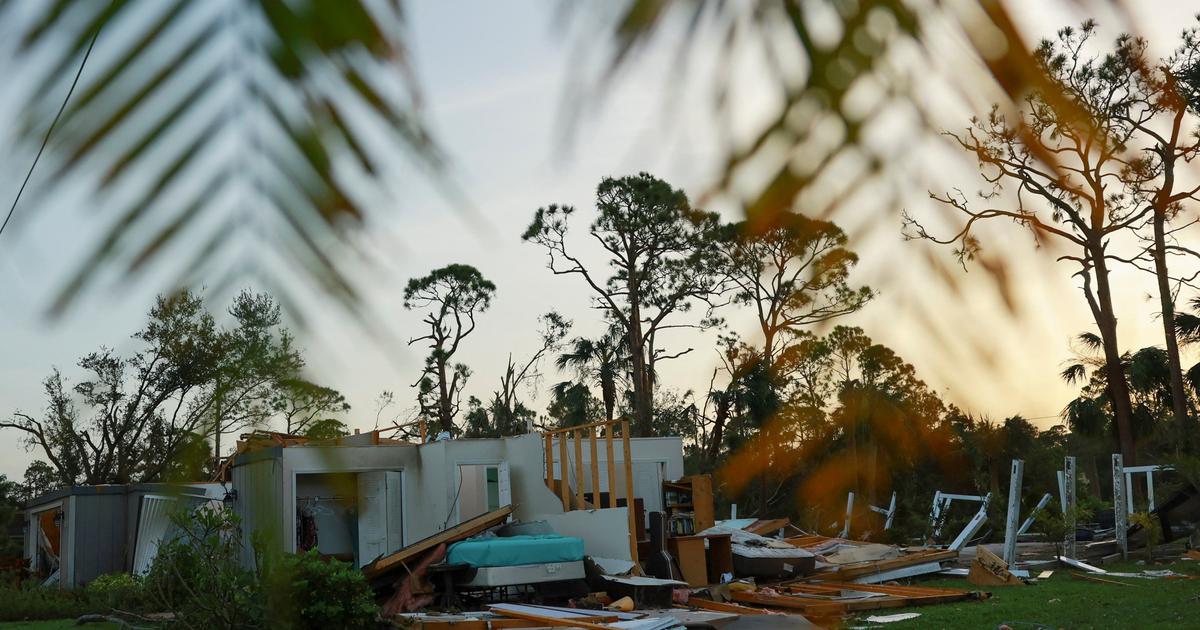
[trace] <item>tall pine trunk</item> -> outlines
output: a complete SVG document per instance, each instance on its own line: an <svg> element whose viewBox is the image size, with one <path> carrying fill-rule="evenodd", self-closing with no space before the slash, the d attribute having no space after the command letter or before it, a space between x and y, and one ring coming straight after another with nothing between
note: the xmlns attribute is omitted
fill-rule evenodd
<svg viewBox="0 0 1200 630"><path fill-rule="evenodd" d="M628 322L628 333L627 337L631 361L631 372L634 394L634 424L633 435L637 437L651 437L651 396L647 362L644 349L645 341L643 337L640 307L640 288L636 280L637 269L630 265L628 284L630 310Z"/></svg>
<svg viewBox="0 0 1200 630"><path fill-rule="evenodd" d="M1136 442L1133 430L1131 398L1119 348L1117 332L1117 322L1113 305L1104 247L1098 235L1090 239L1089 254L1095 272L1096 290L1093 296L1085 273L1085 292L1100 334L1104 355L1110 402L1113 409L1118 432L1119 448L1126 466L1136 465Z"/></svg>
<svg viewBox="0 0 1200 630"><path fill-rule="evenodd" d="M1153 222L1154 232L1154 251L1155 272L1160 302L1160 309L1170 377L1172 408L1175 420L1180 430L1184 430L1188 423L1187 401L1184 385L1175 324L1174 300L1170 289L1166 253L1165 231L1166 215L1165 208L1156 208Z"/></svg>

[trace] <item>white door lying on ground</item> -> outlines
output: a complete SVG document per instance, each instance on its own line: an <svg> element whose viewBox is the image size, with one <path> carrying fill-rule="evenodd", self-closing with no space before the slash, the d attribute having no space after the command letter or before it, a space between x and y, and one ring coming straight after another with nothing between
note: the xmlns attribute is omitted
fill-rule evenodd
<svg viewBox="0 0 1200 630"><path fill-rule="evenodd" d="M402 506L401 473L393 471L363 472L357 475L358 499L358 538L357 561L359 567L364 566L379 557L396 551L403 547L402 532Z"/></svg>

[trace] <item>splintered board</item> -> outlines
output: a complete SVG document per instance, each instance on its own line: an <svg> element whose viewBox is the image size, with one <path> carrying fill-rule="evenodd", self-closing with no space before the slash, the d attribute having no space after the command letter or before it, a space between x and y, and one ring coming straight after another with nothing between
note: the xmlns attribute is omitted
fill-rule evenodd
<svg viewBox="0 0 1200 630"><path fill-rule="evenodd" d="M848 581L865 576L917 565L950 560L958 557L958 550L943 550L921 549L909 551L898 557L885 560L871 561L844 565L820 571L806 578L811 580Z"/></svg>
<svg viewBox="0 0 1200 630"><path fill-rule="evenodd" d="M870 610L945 603L984 598L983 594L955 589L906 586L865 585L852 583L830 582L804 584L794 584L784 587L785 591L778 594L770 594L759 592L733 592L732 596L735 602L800 611L807 615L830 616ZM879 594L876 596L864 597L846 596L846 591Z"/></svg>

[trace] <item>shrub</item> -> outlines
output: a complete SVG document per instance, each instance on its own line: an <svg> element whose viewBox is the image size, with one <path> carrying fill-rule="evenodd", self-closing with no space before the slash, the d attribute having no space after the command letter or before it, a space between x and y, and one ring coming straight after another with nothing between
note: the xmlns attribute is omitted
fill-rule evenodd
<svg viewBox="0 0 1200 630"><path fill-rule="evenodd" d="M270 589L270 620L278 627L287 627L299 630L317 630L327 628L364 629L374 627L376 609L372 592L363 575L350 564L333 559L324 559L314 549L302 555L287 554L281 557L270 567L267 583Z"/></svg>
<svg viewBox="0 0 1200 630"><path fill-rule="evenodd" d="M140 611L145 608L146 600L142 584L140 580L127 573L116 573L99 576L85 586L84 592L91 603L110 609L132 612Z"/></svg>
<svg viewBox="0 0 1200 630"><path fill-rule="evenodd" d="M241 562L245 548L237 516L222 510L201 508L189 513L181 513L171 516L181 534L162 545L146 580L144 590L148 599L159 609L173 612L177 627L201 630L269 627L293 630L313 630L331 628L358 630L375 627L375 607L371 590L362 574L347 563L323 559L314 551L302 555L265 553L263 545L255 543L254 553L261 570L244 569Z"/></svg>
<svg viewBox="0 0 1200 630"><path fill-rule="evenodd" d="M0 621L17 621L55 619L74 617L84 614L106 612L102 606L90 602L85 593L80 590L71 590L54 587L31 586L26 588L0 588Z"/></svg>
<svg viewBox="0 0 1200 630"><path fill-rule="evenodd" d="M161 545L145 582L146 595L157 609L174 612L176 622L180 627L207 630L214 628L254 628L263 626L264 608L256 574L240 566L242 543L238 518L228 511L203 507L190 511L181 511L172 515L172 521L178 527L179 535Z"/></svg>

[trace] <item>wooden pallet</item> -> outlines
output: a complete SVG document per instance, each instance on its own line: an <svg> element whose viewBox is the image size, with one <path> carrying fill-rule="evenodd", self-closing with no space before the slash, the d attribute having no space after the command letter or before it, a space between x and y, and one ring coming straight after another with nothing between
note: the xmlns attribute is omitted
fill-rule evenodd
<svg viewBox="0 0 1200 630"><path fill-rule="evenodd" d="M797 611L809 616L824 617L841 615L863 611L945 603L986 598L982 593L953 589L907 586L866 585L837 582L826 582L811 584L796 584L782 587L785 591L778 594L771 594L760 592L733 592L732 596L735 602ZM843 591L853 591L881 593L881 597L859 598L843 597Z"/></svg>
<svg viewBox="0 0 1200 630"><path fill-rule="evenodd" d="M806 577L805 580L835 581L849 581L865 576L932 562L938 562L955 559L960 553L956 550L919 549L907 552L899 557L884 560L864 562L842 565L825 569Z"/></svg>

